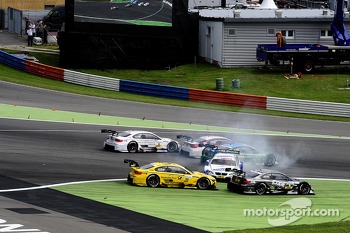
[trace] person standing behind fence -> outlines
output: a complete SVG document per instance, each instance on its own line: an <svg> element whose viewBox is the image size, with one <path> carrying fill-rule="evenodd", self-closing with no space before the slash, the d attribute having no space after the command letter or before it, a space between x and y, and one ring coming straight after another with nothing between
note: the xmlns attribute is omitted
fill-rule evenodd
<svg viewBox="0 0 350 233"><path fill-rule="evenodd" d="M36 37L36 25L33 21L31 24L33 38Z"/></svg>
<svg viewBox="0 0 350 233"><path fill-rule="evenodd" d="M32 47L33 43L33 36L32 23L29 23L27 30L28 40L28 46Z"/></svg>

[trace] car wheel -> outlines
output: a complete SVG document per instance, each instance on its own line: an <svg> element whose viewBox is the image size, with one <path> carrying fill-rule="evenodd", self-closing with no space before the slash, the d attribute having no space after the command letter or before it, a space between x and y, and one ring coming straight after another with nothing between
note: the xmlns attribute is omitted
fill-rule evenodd
<svg viewBox="0 0 350 233"><path fill-rule="evenodd" d="M167 148L168 152L172 152L171 153L178 151L178 144L175 142L174 141L170 142L167 146Z"/></svg>
<svg viewBox="0 0 350 233"><path fill-rule="evenodd" d="M148 187L154 187L152 188L158 187L160 183L160 179L157 175L153 174L149 176L148 175L146 182Z"/></svg>
<svg viewBox="0 0 350 233"><path fill-rule="evenodd" d="M179 155L182 155L183 153L182 149L180 147L179 151Z"/></svg>
<svg viewBox="0 0 350 233"><path fill-rule="evenodd" d="M227 189L231 191L236 191L236 189L235 185L230 182L228 182L227 185Z"/></svg>
<svg viewBox="0 0 350 233"><path fill-rule="evenodd" d="M315 65L313 61L311 60L306 60L303 64L303 71L307 73L311 73L314 72L315 68Z"/></svg>
<svg viewBox="0 0 350 233"><path fill-rule="evenodd" d="M311 186L307 183L301 183L299 186L298 190L298 194L305 195L309 194L311 190Z"/></svg>
<svg viewBox="0 0 350 233"><path fill-rule="evenodd" d="M138 150L138 143L134 141L133 141L129 143L127 147L128 152L132 153L136 153Z"/></svg>
<svg viewBox="0 0 350 233"><path fill-rule="evenodd" d="M208 178L201 178L197 181L197 185L196 185L198 189L203 190L209 189L210 185L210 182Z"/></svg>
<svg viewBox="0 0 350 233"><path fill-rule="evenodd" d="M276 163L276 159L274 155L272 154L268 154L266 157L265 163L264 161L265 166L272 166Z"/></svg>
<svg viewBox="0 0 350 233"><path fill-rule="evenodd" d="M264 183L260 183L256 185L255 190L256 194L261 195L265 194L267 190L267 185Z"/></svg>

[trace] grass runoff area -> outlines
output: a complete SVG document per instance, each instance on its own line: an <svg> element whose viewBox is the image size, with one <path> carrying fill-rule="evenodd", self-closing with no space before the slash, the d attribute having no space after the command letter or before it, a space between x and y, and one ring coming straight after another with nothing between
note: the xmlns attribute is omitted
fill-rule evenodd
<svg viewBox="0 0 350 233"><path fill-rule="evenodd" d="M78 196L160 218L212 232L223 232L227 233L240 232L254 233L259 232L316 232L320 233L337 232L350 232L350 217L350 203L346 200L350 200L350 186L348 181L331 181L309 180L317 195L270 195L260 196L247 194L243 195L228 191L225 183L218 183L219 190L178 189L174 188L153 188L133 186L124 181L119 181L88 183L59 186L54 189ZM281 224L291 221L287 226L277 226L274 220ZM305 201L309 206L299 204ZM304 213L299 210L305 209Z"/></svg>
<svg viewBox="0 0 350 233"><path fill-rule="evenodd" d="M349 211L350 185L345 181L325 181L309 180L317 195L306 196L290 195L265 196L241 195L226 191L226 184L219 184L220 191L211 191L172 189L155 189L131 186L124 181L116 182L105 182L60 186L58 190L71 193L98 201L148 214L161 217L174 221L215 232L245 232L249 233L262 232L350 232ZM291 71L288 67L271 69L247 68L221 69L207 64L197 63L161 70L78 70L78 71L110 77L176 86L215 90L216 78L224 78L224 91L238 93L311 100L350 103L349 90L340 88L347 88L348 72L348 67L321 68L314 74L305 74L299 79L287 79L283 77ZM95 89L61 82L40 77L22 72L0 64L0 80L55 90L101 97L188 107L240 112L314 119L350 121L346 118L287 113L207 104L143 96L126 93ZM272 211L279 209L291 209L291 203L284 203L295 198L309 198L312 203L311 210L325 211L335 209L340 211L340 216L303 216L287 226L273 227L268 223L268 218L277 219L284 216L265 216L245 217L243 212L245 208L253 208L258 211L267 208ZM36 57L44 64L58 66L58 55L31 52L30 55ZM240 88L232 88L231 82L235 79L240 79ZM180 207L173 206L174 201L185 204ZM152 198L156 195L157 199Z"/></svg>

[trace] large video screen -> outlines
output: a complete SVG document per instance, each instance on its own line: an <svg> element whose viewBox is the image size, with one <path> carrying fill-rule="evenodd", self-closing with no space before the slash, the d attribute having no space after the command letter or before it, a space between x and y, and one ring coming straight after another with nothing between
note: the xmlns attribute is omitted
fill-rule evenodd
<svg viewBox="0 0 350 233"><path fill-rule="evenodd" d="M159 26L168 27L172 27L172 0L121 0L106 0L94 1L86 0L84 1L74 0L74 22L87 23L121 24L132 25Z"/></svg>

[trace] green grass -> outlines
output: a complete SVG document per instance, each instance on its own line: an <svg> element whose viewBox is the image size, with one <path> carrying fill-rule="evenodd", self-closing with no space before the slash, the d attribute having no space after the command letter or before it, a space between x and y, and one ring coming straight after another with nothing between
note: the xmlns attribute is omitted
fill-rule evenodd
<svg viewBox="0 0 350 233"><path fill-rule="evenodd" d="M343 221L326 223L309 225L292 226L278 227L272 228L250 229L245 230L229 231L225 231L225 233L293 233L297 232L318 233L328 233L332 232L341 233L346 233L350 232L350 222L348 219L347 221Z"/></svg>
<svg viewBox="0 0 350 233"><path fill-rule="evenodd" d="M78 184L57 187L54 189L100 202L124 208L138 212L213 232L224 232L228 233L249 228L253 229L245 232L261 232L261 228L269 228L263 231L269 233L271 229L277 232L287 232L291 225L295 232L309 232L301 230L313 228L318 225L309 225L314 224L332 222L332 224L328 224L331 230L327 232L340 232L335 230L340 226L337 222L349 216L350 214L350 203L345 200L350 200L350 184L346 181L329 181L309 180L317 195L266 195L262 196L252 195L243 195L231 192L226 189L226 184L220 182L218 185L220 189L216 191L209 190L205 191L194 189L154 188L131 186L124 181L114 182L105 182ZM312 201L311 211L321 210L335 209L340 211L340 216L330 216L318 217L304 216L290 225L279 227L272 227L267 221L269 216L259 216L252 217L244 216L244 209L292 209L289 205L279 206L282 204L294 198L308 198ZM274 220L282 216L270 216ZM325 232L323 228L318 228L319 232ZM180 204L174 206L175 202ZM350 223L346 222L346 227Z"/></svg>

